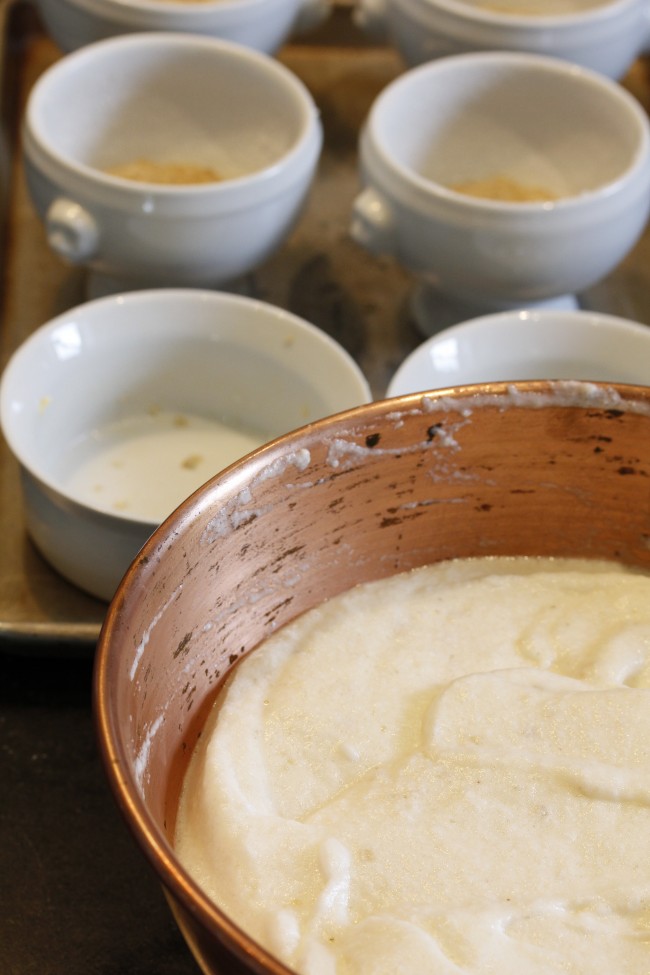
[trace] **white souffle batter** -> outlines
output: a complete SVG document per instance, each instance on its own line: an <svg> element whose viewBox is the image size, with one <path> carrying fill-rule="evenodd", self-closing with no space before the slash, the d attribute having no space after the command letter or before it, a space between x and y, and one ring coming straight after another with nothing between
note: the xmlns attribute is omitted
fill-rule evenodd
<svg viewBox="0 0 650 975"><path fill-rule="evenodd" d="M609 564L528 559L480 559L445 563L360 586L316 608L272 636L236 668L209 721L188 772L179 811L176 840L179 857L210 897L267 949L305 975L649 975L650 964L650 577Z"/></svg>

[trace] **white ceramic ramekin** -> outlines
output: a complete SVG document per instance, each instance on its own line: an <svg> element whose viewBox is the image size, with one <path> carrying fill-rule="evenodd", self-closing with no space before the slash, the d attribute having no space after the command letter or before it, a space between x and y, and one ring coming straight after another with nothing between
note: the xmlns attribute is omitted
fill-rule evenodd
<svg viewBox="0 0 650 975"><path fill-rule="evenodd" d="M478 50L500 50L519 51L558 57L602 73L613 78L620 78L647 46L650 35L650 11L647 0L594 0L590 5L567 0L562 5L537 2L534 15L526 14L531 5L529 1L491 6L478 0L361 0L356 18L368 33L380 34L394 44L409 66L444 56Z"/></svg>
<svg viewBox="0 0 650 975"><path fill-rule="evenodd" d="M173 482L190 495L203 468L191 431L212 423L215 437L221 437L221 427L251 435L260 444L307 422L370 401L369 386L355 362L335 341L314 326L277 307L248 298L198 289L159 289L103 298L74 308L36 330L10 359L0 383L0 419L6 441L21 466L26 529L45 559L68 580L98 597L108 600L140 547L169 511L159 512L161 485ZM143 470L143 460L133 461L134 447L157 459ZM109 490L119 472L121 481L117 505ZM80 485L79 473L91 464L92 477ZM141 498L138 509L131 502L135 492ZM179 456L175 446L187 435ZM129 463L126 472L112 469Z"/></svg>
<svg viewBox="0 0 650 975"><path fill-rule="evenodd" d="M634 245L646 225L650 203L650 125L639 103L615 82L557 59L504 52L487 52L443 58L409 70L381 92L372 107L360 138L360 170L364 187L354 202L351 226L352 237L372 252L389 254L442 293L485 312L544 301L584 290L611 271ZM489 180L499 175L523 186L543 186L554 199L517 202L471 196L455 188L467 181Z"/></svg>
<svg viewBox="0 0 650 975"><path fill-rule="evenodd" d="M460 323L433 336L416 348L397 369L388 386L387 395L392 396L467 384L527 380L574 380L627 383L650 386L650 326L615 316L586 310L543 310L501 312Z"/></svg>
<svg viewBox="0 0 650 975"><path fill-rule="evenodd" d="M284 240L298 217L313 180L323 142L318 110L306 88L294 74L269 56L229 42L191 35L158 33L125 35L90 45L61 59L40 78L30 95L24 119L24 152L28 186L52 248L63 258L118 282L118 286L217 286L251 270L266 259ZM105 172L109 167L141 158L154 161L204 165L216 171L220 180L201 184L167 185L129 180Z"/></svg>
<svg viewBox="0 0 650 975"><path fill-rule="evenodd" d="M55 0L36 0L41 17L48 32L62 50L68 52L102 39L120 34L141 31L165 31L197 33L221 38L272 54L295 32L311 29L328 17L330 7L327 0L181 0Z"/></svg>

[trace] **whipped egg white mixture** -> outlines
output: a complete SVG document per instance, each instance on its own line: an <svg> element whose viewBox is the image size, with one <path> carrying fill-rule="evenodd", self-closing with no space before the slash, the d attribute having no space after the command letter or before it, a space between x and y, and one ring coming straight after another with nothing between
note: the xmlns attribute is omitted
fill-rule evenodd
<svg viewBox="0 0 650 975"><path fill-rule="evenodd" d="M177 824L176 847L181 860L210 897L256 940L302 975L646 975L650 968L650 577L611 564L531 559L478 559L444 563L360 586L321 605L278 632L238 665L213 711L187 773Z"/></svg>

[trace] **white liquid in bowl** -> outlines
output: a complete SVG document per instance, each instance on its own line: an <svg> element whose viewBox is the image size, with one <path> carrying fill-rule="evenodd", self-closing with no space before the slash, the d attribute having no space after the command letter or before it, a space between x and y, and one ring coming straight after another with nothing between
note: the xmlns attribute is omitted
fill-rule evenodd
<svg viewBox="0 0 650 975"><path fill-rule="evenodd" d="M77 447L77 461L65 485L71 495L82 502L109 512L145 520L162 521L186 498L211 477L264 442L262 435L228 426L218 421L183 413L175 413L161 410L125 419L98 430Z"/></svg>

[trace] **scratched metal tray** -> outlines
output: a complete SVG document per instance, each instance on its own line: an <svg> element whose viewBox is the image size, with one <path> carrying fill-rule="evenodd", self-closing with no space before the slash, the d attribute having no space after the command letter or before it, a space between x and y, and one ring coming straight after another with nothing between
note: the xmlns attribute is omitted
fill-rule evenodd
<svg viewBox="0 0 650 975"><path fill-rule="evenodd" d="M394 50L367 42L353 22L351 0L335 0L331 20L304 41L285 46L278 57L306 83L321 110L326 142L311 199L293 235L269 262L234 287L288 309L314 323L341 342L359 362L377 399L382 396L396 367L422 339L412 323L408 305L414 278L390 260L365 254L348 236L351 204L358 189L357 146L360 127L375 96L404 69ZM48 248L24 186L20 140L20 121L30 86L61 54L47 37L29 0L0 0L0 104L1 108L0 169L0 369L12 352L34 329L58 313L86 299L84 271L62 265ZM17 464L0 439L0 651L91 654L107 607L64 581L40 557L25 534ZM650 323L650 232L612 275L580 299L584 305ZM624 82L647 108L650 104L650 69L644 60L637 62Z"/></svg>

